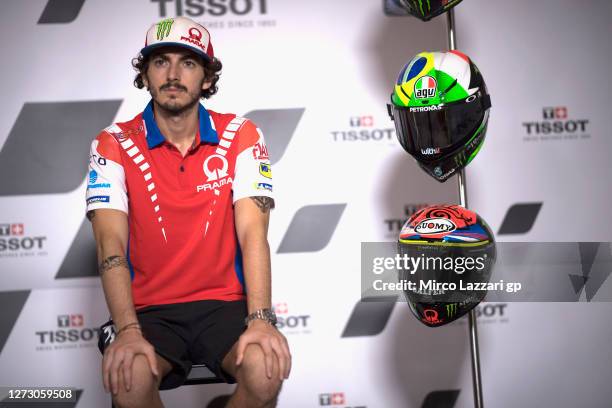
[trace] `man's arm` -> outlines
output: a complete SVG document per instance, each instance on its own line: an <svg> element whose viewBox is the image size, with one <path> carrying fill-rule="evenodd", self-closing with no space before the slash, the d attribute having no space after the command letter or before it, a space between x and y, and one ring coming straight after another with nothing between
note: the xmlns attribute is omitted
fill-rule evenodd
<svg viewBox="0 0 612 408"><path fill-rule="evenodd" d="M98 209L89 212L88 217L91 221L95 239L97 244L98 268L101 278L107 304L115 326L118 330L131 323L137 322L131 291L131 279L126 257L126 253L128 234L128 227L127 216L123 211L108 209Z"/></svg>
<svg viewBox="0 0 612 408"><path fill-rule="evenodd" d="M116 393L118 389L118 369L123 369L126 390L130 390L131 380L131 366L134 356L138 354L144 354L148 359L154 374L158 375L156 358L153 348L144 338L139 328L132 297L130 273L126 257L126 251L128 236L128 226L127 215L122 211L110 209L97 209L88 212L88 217L91 221L97 245L99 268L106 301L118 334L116 339L105 351L103 362L103 377L105 388Z"/></svg>
<svg viewBox="0 0 612 408"><path fill-rule="evenodd" d="M257 196L243 198L236 201L234 211L237 236L242 251L244 274L247 293L247 300L248 312L252 313L259 309L271 308L271 272L270 251L267 238L270 210L275 205L271 197ZM272 373L273 358L277 358L281 380L288 377L291 364L291 358L287 341L283 335L273 326L263 320L252 320L239 342L236 365L240 365L246 346L251 343L260 345L266 357L266 372L271 379Z"/></svg>
<svg viewBox="0 0 612 408"><path fill-rule="evenodd" d="M271 273L270 250L267 238L270 210L273 205L273 198L258 196L238 200L235 204L235 222L237 235L242 253L245 281L247 289L247 298L248 314L252 313L259 309L271 308Z"/></svg>

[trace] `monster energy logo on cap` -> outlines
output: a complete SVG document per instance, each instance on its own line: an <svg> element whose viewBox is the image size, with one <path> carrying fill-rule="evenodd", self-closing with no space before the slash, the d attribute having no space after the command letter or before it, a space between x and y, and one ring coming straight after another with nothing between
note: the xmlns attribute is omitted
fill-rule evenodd
<svg viewBox="0 0 612 408"><path fill-rule="evenodd" d="M169 35L173 24L174 23L174 19L170 18L160 21L157 25L157 40L161 40Z"/></svg>
<svg viewBox="0 0 612 408"><path fill-rule="evenodd" d="M446 313L448 318L452 318L457 312L457 305L456 303L452 303L450 304L446 304Z"/></svg>

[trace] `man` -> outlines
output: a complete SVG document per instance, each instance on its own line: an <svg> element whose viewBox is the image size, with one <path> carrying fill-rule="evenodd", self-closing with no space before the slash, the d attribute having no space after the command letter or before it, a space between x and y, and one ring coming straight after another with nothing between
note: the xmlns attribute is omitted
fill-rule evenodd
<svg viewBox="0 0 612 408"><path fill-rule="evenodd" d="M287 340L275 327L276 319L271 309L270 253L267 238L269 211L274 206L269 159L262 133L254 124L243 118L206 110L198 101L215 93L221 64L215 57L209 34L204 27L186 18L165 19L149 28L142 54L132 63L138 72L134 85L149 89L152 100L143 112L130 121L114 124L100 133L92 143L87 201L87 212L96 238L101 279L112 320L102 328L101 344L104 354L102 365L103 382L118 407L162 407L158 390L178 387L183 383L192 365L204 363L217 375L229 383L239 383L227 406L234 407L274 407L283 379L288 377L291 361Z"/></svg>

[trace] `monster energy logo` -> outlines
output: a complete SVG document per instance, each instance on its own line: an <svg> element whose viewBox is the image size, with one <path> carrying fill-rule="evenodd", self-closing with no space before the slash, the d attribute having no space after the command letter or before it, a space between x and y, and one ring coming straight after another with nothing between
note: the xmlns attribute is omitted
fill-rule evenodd
<svg viewBox="0 0 612 408"><path fill-rule="evenodd" d="M157 40L161 40L169 35L174 21L171 17L167 19L163 20L157 24Z"/></svg>
<svg viewBox="0 0 612 408"><path fill-rule="evenodd" d="M457 304L455 303L451 303L453 304L446 304L446 311L447 317L452 318L457 312Z"/></svg>
<svg viewBox="0 0 612 408"><path fill-rule="evenodd" d="M417 0L412 0L415 6L416 7L420 9L422 15L425 16L425 14L423 0ZM431 7L430 0L427 0L427 3L428 11L431 11ZM418 7L417 5L417 1L418 1Z"/></svg>

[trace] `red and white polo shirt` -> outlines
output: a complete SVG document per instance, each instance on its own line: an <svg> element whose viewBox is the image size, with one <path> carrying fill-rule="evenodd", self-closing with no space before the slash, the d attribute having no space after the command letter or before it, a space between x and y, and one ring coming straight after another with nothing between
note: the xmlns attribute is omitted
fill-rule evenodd
<svg viewBox="0 0 612 408"><path fill-rule="evenodd" d="M250 121L232 114L221 114L199 107L199 131L194 144L185 157L163 137L155 121L152 100L144 111L130 121L114 124L100 133L92 143L91 148L87 194L87 211L101 208L116 209L128 214L129 227L128 258L132 275L132 291L136 308L152 305L176 303L208 299L235 300L244 298L245 291L240 250L235 230L233 203L242 198L253 196L265 196L273 198L270 161L262 132Z"/></svg>

